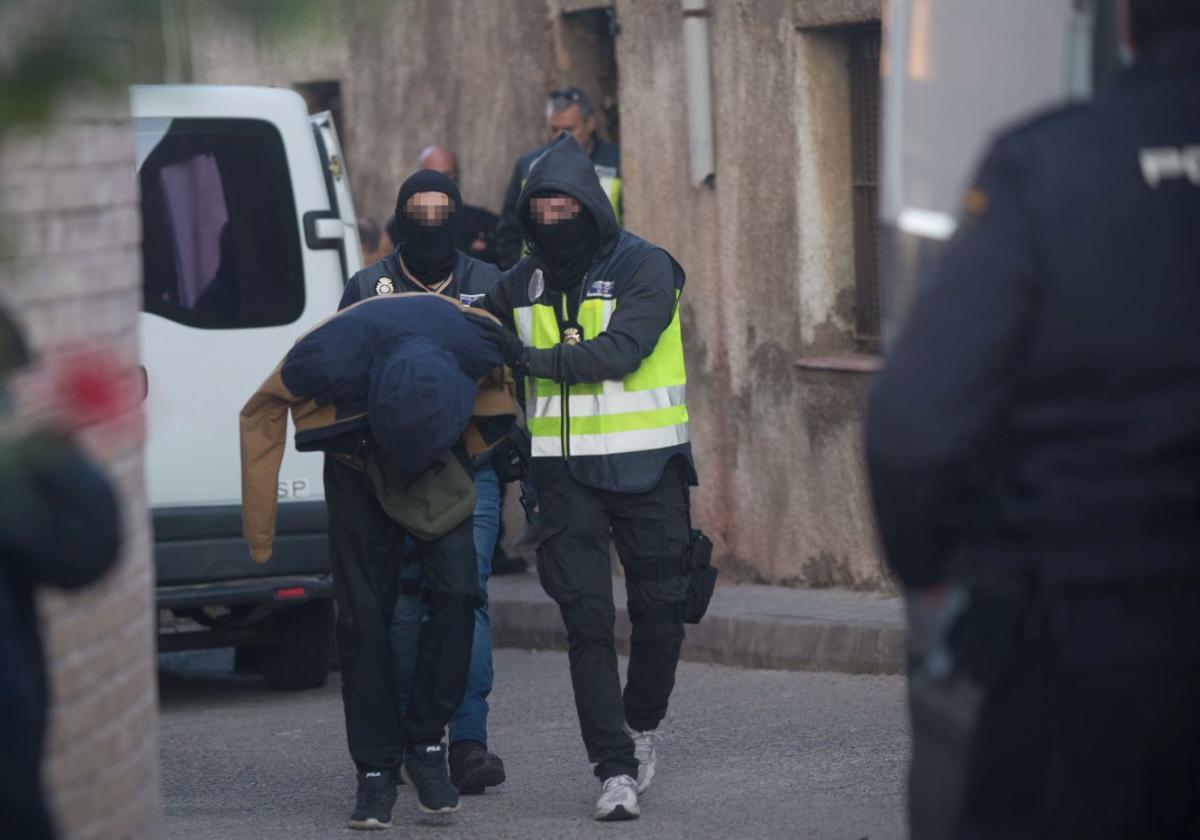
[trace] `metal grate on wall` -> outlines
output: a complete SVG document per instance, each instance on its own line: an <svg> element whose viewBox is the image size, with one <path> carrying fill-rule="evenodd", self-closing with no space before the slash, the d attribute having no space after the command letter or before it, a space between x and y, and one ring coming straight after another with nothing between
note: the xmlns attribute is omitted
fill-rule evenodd
<svg viewBox="0 0 1200 840"><path fill-rule="evenodd" d="M881 95L880 72L881 33L879 25L870 25L848 29L850 73L852 160L856 306L856 336L867 349L877 349L882 335L882 306L880 284L880 229L878 215L880 127L881 123Z"/></svg>

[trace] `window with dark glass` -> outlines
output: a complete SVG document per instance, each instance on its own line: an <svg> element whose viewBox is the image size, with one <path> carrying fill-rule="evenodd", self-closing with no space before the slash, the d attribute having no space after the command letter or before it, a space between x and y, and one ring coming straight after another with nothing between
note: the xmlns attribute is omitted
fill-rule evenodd
<svg viewBox="0 0 1200 840"><path fill-rule="evenodd" d="M267 121L243 119L177 119L170 121L138 120L139 149L149 148L139 174L142 198L144 310L186 325L217 329L282 325L295 321L303 311L305 298L299 229L285 150L277 129Z"/></svg>
<svg viewBox="0 0 1200 840"><path fill-rule="evenodd" d="M877 348L881 338L882 308L880 290L880 231L878 217L880 116L881 112L880 60L881 32L878 25L851 28L848 32L849 41L854 235L856 306L856 336L869 349Z"/></svg>

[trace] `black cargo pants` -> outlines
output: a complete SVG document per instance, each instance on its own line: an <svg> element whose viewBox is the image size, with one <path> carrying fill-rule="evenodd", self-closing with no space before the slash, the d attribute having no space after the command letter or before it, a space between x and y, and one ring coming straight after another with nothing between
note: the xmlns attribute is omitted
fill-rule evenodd
<svg viewBox="0 0 1200 840"><path fill-rule="evenodd" d="M465 694L474 630L474 612L479 596L473 522L471 517L435 542L414 541L421 560L421 588L429 608L418 635L416 666L407 710L401 714L388 630L399 591L406 531L383 511L372 492L366 475L327 457L324 474L329 517L331 564L337 607L337 642L347 734L351 756L359 770L396 770L404 745L437 743Z"/></svg>
<svg viewBox="0 0 1200 840"><path fill-rule="evenodd" d="M552 481L537 486L542 537L538 547L538 571L543 588L558 604L567 630L572 683L583 739L597 776L602 779L624 774L636 776L637 767L632 740L623 732L623 722L638 731L654 730L666 714L684 634L681 614L688 582L683 569L690 538L687 479L682 463L670 463L655 489L638 494L601 491L580 484L564 470ZM626 574L627 599L632 628L626 686L622 697L614 637L615 616L609 547L613 539Z"/></svg>

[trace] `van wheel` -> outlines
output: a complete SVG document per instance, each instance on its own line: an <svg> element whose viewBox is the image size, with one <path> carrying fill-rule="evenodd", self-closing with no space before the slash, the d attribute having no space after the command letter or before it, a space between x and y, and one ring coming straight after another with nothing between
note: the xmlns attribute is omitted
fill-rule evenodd
<svg viewBox="0 0 1200 840"><path fill-rule="evenodd" d="M269 689L287 691L320 687L326 683L332 653L334 626L334 609L332 600L319 600L300 605L281 609L269 618L276 643L263 646L258 650L259 668Z"/></svg>

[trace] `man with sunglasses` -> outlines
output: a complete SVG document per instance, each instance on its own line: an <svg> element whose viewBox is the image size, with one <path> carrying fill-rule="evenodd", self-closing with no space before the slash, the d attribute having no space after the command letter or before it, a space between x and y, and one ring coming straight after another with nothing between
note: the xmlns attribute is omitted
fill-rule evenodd
<svg viewBox="0 0 1200 840"><path fill-rule="evenodd" d="M594 108L591 98L580 87L570 86L551 91L547 97L546 112L548 143L564 132L568 132L591 159L596 175L614 213L618 225L622 224L622 184L619 147L597 136ZM516 162L504 199L502 213L496 228L495 249L500 267L505 270L516 264L525 253L521 230L517 215L518 199L534 161L546 151L549 146L541 146L521 156Z"/></svg>

